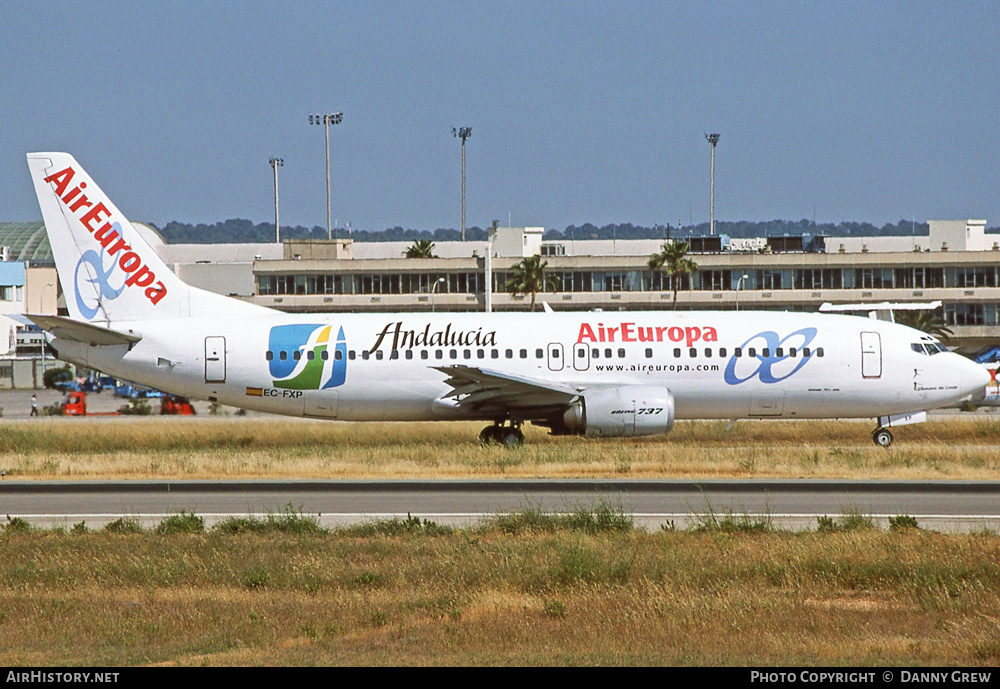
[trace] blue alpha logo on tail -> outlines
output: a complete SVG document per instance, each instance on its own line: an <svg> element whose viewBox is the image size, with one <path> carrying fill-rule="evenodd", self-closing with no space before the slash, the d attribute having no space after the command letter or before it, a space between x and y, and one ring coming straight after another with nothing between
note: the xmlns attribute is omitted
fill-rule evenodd
<svg viewBox="0 0 1000 689"><path fill-rule="evenodd" d="M312 390L332 388L342 385L346 379L347 355L346 342L343 328L339 328L336 344L330 346L331 325L311 324L296 324L271 327L268 348L271 355L269 367L274 387L301 390Z"/></svg>
<svg viewBox="0 0 1000 689"><path fill-rule="evenodd" d="M100 253L92 249L84 251L75 269L74 282L74 289L77 305L82 315L89 320L95 317L98 313L101 303L118 298L125 289L125 277L121 277L121 284L116 288L111 285L111 279L116 270L116 262L112 256L110 266L105 266L104 259L105 253L102 246ZM81 291L81 279L94 287ZM118 222L113 227L118 228ZM89 303L93 299L93 304Z"/></svg>

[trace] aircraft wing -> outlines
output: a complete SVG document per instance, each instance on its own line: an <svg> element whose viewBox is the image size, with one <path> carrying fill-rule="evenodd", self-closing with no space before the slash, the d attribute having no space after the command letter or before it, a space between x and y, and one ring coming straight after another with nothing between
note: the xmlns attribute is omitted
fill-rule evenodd
<svg viewBox="0 0 1000 689"><path fill-rule="evenodd" d="M454 389L444 397L453 398L459 407L475 412L482 412L486 414L512 412L534 416L563 410L579 396L582 390L556 383L512 375L477 367L455 365L434 368L450 376L445 382Z"/></svg>
<svg viewBox="0 0 1000 689"><path fill-rule="evenodd" d="M57 338L76 341L93 346L102 345L133 345L143 339L139 335L114 330L60 316L26 314L25 317L43 329L51 333Z"/></svg>

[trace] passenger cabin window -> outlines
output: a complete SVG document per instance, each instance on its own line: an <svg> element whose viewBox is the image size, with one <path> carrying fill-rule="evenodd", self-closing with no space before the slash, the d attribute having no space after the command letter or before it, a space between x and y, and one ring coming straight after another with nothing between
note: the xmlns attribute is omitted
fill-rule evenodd
<svg viewBox="0 0 1000 689"><path fill-rule="evenodd" d="M626 354L624 348L619 348L618 351L618 357L621 358L625 358Z"/></svg>
<svg viewBox="0 0 1000 689"><path fill-rule="evenodd" d="M651 348L646 348L645 351L645 357L648 358L652 358L653 354Z"/></svg>
<svg viewBox="0 0 1000 689"><path fill-rule="evenodd" d="M544 350L540 348L539 348L537 349L536 350L536 358L540 359L544 357Z"/></svg>
<svg viewBox="0 0 1000 689"><path fill-rule="evenodd" d="M274 355L273 351L269 350L268 350L265 357L267 361L272 361L274 357Z"/></svg>
<svg viewBox="0 0 1000 689"><path fill-rule="evenodd" d="M382 360L384 355L383 356L383 352L380 350L376 352L376 359L378 360Z"/></svg>
<svg viewBox="0 0 1000 689"><path fill-rule="evenodd" d="M286 361L287 359L287 353L284 349L279 352L279 360L282 361Z"/></svg>

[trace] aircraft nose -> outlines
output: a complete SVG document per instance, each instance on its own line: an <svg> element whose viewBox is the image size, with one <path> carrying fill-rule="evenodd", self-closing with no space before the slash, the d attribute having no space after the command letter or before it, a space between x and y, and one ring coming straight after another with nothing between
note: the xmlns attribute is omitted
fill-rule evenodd
<svg viewBox="0 0 1000 689"><path fill-rule="evenodd" d="M991 380L990 372L984 367L971 361L967 360L963 369L963 373L962 377L963 385L967 392L972 393L984 390L986 386Z"/></svg>

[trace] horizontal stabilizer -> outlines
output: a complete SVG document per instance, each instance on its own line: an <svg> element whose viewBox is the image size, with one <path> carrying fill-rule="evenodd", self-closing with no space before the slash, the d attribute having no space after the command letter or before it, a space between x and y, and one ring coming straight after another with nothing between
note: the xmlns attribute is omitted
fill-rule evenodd
<svg viewBox="0 0 1000 689"><path fill-rule="evenodd" d="M131 346L140 341L142 336L131 333L125 333L59 316L27 314L27 318L41 328L51 333L57 338L75 341L94 346L126 345Z"/></svg>

